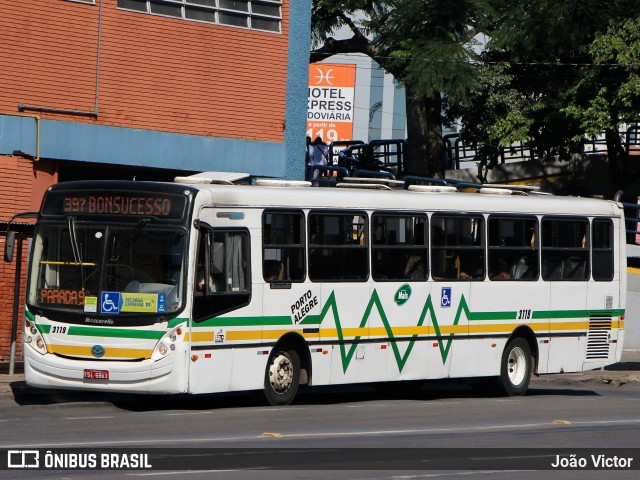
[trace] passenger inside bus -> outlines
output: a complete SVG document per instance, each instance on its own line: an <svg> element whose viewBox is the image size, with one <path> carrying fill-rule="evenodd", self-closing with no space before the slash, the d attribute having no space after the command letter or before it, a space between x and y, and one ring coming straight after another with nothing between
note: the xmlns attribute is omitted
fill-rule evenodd
<svg viewBox="0 0 640 480"><path fill-rule="evenodd" d="M512 277L511 273L509 273L510 268L507 264L507 262L503 257L499 257L496 263L495 267L490 276L490 280L498 280L511 279Z"/></svg>
<svg viewBox="0 0 640 480"><path fill-rule="evenodd" d="M264 278L266 282L272 282L284 279L284 265L280 262L276 260L265 260L264 263L263 269Z"/></svg>
<svg viewBox="0 0 640 480"><path fill-rule="evenodd" d="M425 268L424 251L415 251L414 253L408 256L406 265L404 271L404 277L413 280L426 280ZM425 248L424 233L424 228L417 228L415 231L415 238L410 242L414 245Z"/></svg>
<svg viewBox="0 0 640 480"><path fill-rule="evenodd" d="M196 285L196 290L199 292L205 292L205 269L203 265L198 268L197 280ZM208 288L206 291L212 292L216 292L216 283L213 278L209 275L207 285L208 283Z"/></svg>

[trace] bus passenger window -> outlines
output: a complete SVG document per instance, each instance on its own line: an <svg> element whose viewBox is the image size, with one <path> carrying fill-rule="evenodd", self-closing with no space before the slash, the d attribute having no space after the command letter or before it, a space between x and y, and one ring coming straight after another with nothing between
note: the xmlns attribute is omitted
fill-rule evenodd
<svg viewBox="0 0 640 480"><path fill-rule="evenodd" d="M263 234L263 279L269 283L281 281L286 282L301 282L305 280L304 216L302 212L290 212L266 211L263 216L262 224Z"/></svg>
<svg viewBox="0 0 640 480"><path fill-rule="evenodd" d="M309 231L309 276L312 281L366 281L368 277L368 260L367 223L365 214L355 213L316 212L312 211L308 217Z"/></svg>
<svg viewBox="0 0 640 480"><path fill-rule="evenodd" d="M427 277L427 254L426 231L427 220L425 215L410 216L406 215L385 215L374 213L372 217L372 276L375 281L425 281Z"/></svg>
<svg viewBox="0 0 640 480"><path fill-rule="evenodd" d="M544 280L586 281L590 276L589 251L589 224L586 218L545 217L542 221L542 272Z"/></svg>
<svg viewBox="0 0 640 480"><path fill-rule="evenodd" d="M527 218L520 218L513 216L505 216L491 215L488 222L488 257L489 279L494 280L537 280L539 271L538 252L536 241L537 219L533 217Z"/></svg>
<svg viewBox="0 0 640 480"><path fill-rule="evenodd" d="M194 320L199 321L234 310L248 304L251 298L249 233L246 229L212 230L204 228L201 233L198 249L194 297Z"/></svg>
<svg viewBox="0 0 640 480"><path fill-rule="evenodd" d="M597 281L612 281L614 274L614 259L613 224L610 219L594 219L592 225L592 239L593 243L592 252L592 269L593 279Z"/></svg>
<svg viewBox="0 0 640 480"><path fill-rule="evenodd" d="M484 219L480 216L434 214L431 220L431 272L434 280L466 280L479 281L484 279L485 273L484 224Z"/></svg>

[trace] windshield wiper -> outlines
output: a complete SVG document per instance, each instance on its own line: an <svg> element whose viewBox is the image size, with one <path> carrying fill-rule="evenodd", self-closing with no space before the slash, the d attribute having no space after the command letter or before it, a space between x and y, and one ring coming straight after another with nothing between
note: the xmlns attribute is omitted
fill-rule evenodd
<svg viewBox="0 0 640 480"><path fill-rule="evenodd" d="M110 258L110 262L117 262L124 251L126 249L130 246L133 240L139 233L151 220L150 218L141 218L134 229L131 233L121 245L117 252Z"/></svg>
<svg viewBox="0 0 640 480"><path fill-rule="evenodd" d="M75 263L80 266L81 284L84 285L84 270L82 267L82 262L81 251L78 244L76 233L75 217L69 216L67 219L69 233L71 244L72 251Z"/></svg>

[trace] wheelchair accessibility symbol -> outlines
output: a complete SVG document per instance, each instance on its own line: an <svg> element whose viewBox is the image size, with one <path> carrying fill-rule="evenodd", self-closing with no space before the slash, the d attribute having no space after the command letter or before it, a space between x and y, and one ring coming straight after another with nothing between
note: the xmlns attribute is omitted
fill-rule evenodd
<svg viewBox="0 0 640 480"><path fill-rule="evenodd" d="M120 309L122 302L122 300L120 292L112 292L106 291L101 293L101 299L100 303L101 307L101 313L118 314L120 313Z"/></svg>
<svg viewBox="0 0 640 480"><path fill-rule="evenodd" d="M442 287L441 294L441 307L451 307L452 291L452 287Z"/></svg>

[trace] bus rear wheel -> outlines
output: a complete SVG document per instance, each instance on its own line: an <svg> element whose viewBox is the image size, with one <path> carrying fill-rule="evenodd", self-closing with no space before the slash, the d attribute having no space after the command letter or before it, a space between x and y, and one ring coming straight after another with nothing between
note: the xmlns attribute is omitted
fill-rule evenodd
<svg viewBox="0 0 640 480"><path fill-rule="evenodd" d="M500 378L500 384L504 392L508 395L513 396L524 395L528 388L532 372L532 367L533 363L530 346L524 338L520 337L516 337L508 343L503 353L502 358Z"/></svg>
<svg viewBox="0 0 640 480"><path fill-rule="evenodd" d="M300 361L299 356L295 350L284 350L274 349L270 356L265 373L264 392L266 400L270 405L279 406L291 404L296 395L298 390L300 379Z"/></svg>

